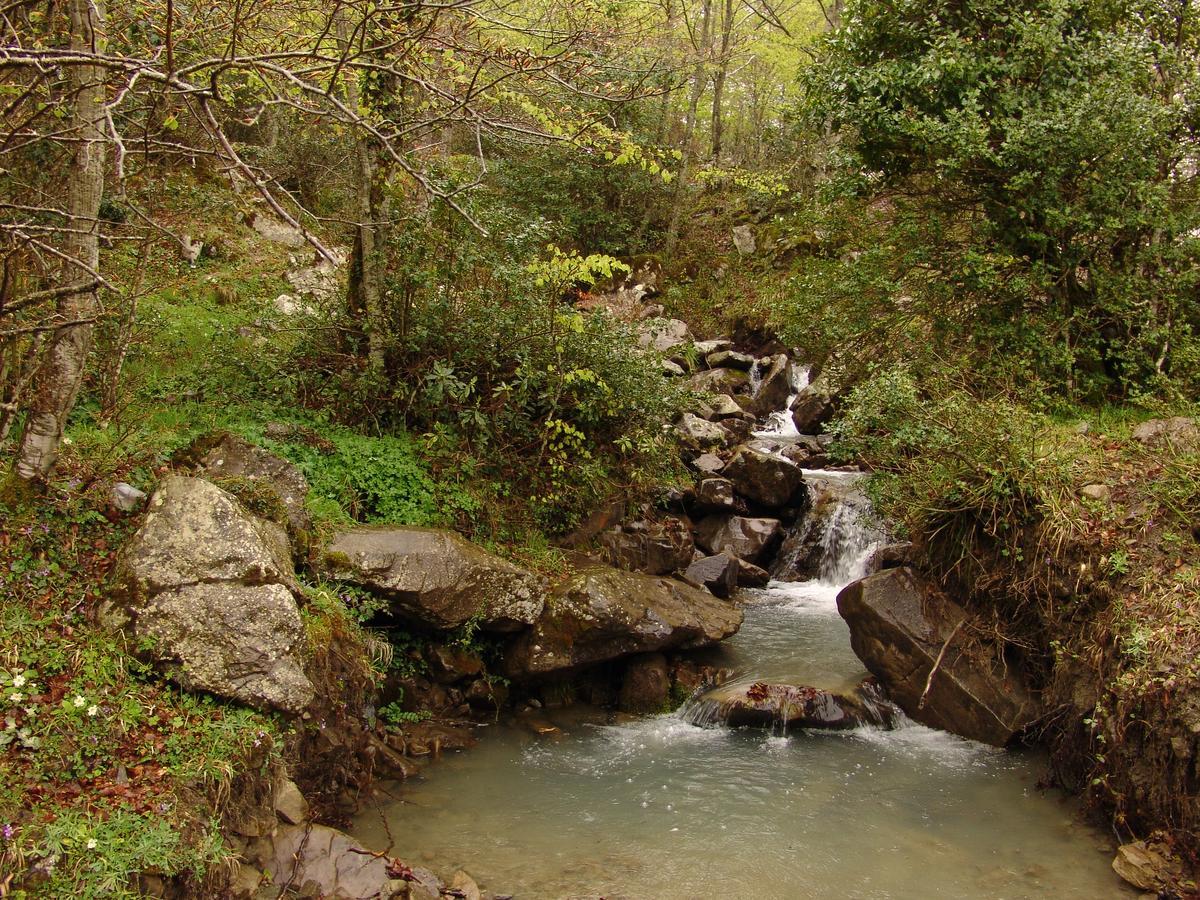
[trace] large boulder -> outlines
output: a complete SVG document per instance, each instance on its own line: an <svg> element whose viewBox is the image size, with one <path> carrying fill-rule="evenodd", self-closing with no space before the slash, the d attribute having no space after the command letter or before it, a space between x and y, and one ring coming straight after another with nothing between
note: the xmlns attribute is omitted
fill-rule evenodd
<svg viewBox="0 0 1200 900"><path fill-rule="evenodd" d="M294 464L229 432L218 432L197 439L185 452L205 476L213 480L228 479L243 480L267 490L277 506L290 531L295 536L305 534L311 528L311 519L304 503L309 487L303 474Z"/></svg>
<svg viewBox="0 0 1200 900"><path fill-rule="evenodd" d="M779 519L713 515L707 517L697 524L695 533L697 545L713 555L725 551L739 558L756 564L765 563L782 535L782 527Z"/></svg>
<svg viewBox="0 0 1200 900"><path fill-rule="evenodd" d="M147 658L185 688L205 691L259 708L299 714L313 698L313 687L303 671L299 651L304 633L295 597L299 596L284 528L250 515L232 495L201 479L168 475L151 497L145 522L124 549L117 568L117 602L109 621L127 627Z"/></svg>
<svg viewBox="0 0 1200 900"><path fill-rule="evenodd" d="M704 358L705 363L709 369L727 368L750 371L757 360L753 355L729 349L724 349L707 354Z"/></svg>
<svg viewBox="0 0 1200 900"><path fill-rule="evenodd" d="M728 479L720 477L701 478L695 489L694 509L699 512L744 511L744 503L739 502L735 494L734 484Z"/></svg>
<svg viewBox="0 0 1200 900"><path fill-rule="evenodd" d="M750 446L741 446L722 471L723 477L731 481L736 492L742 496L765 507L779 509L804 505L807 496L802 469L791 461L779 455L758 450Z"/></svg>
<svg viewBox="0 0 1200 900"><path fill-rule="evenodd" d="M832 418L837 408L837 398L827 377L822 375L800 390L791 406L792 419L797 430L804 434L810 434L817 431Z"/></svg>
<svg viewBox="0 0 1200 900"><path fill-rule="evenodd" d="M324 567L330 578L363 588L387 600L391 613L421 625L439 629L452 629L474 620L487 630L502 632L514 631L534 623L542 612L545 600L543 583L536 575L473 545L457 534L437 529L383 526L355 528L335 536L324 552Z"/></svg>
<svg viewBox="0 0 1200 900"><path fill-rule="evenodd" d="M1019 666L1002 659L1000 651L972 632L967 612L908 568L892 568L850 584L837 596L838 610L850 628L852 648L897 705L916 721L997 746L1004 746L1037 718L1038 706L1021 682Z"/></svg>
<svg viewBox="0 0 1200 900"><path fill-rule="evenodd" d="M742 620L741 609L708 593L676 580L624 572L604 566L582 569L554 590L543 613L532 629L516 637L505 655L505 673L513 679L526 679L558 673L565 673L637 653L702 647L736 634Z"/></svg>
<svg viewBox="0 0 1200 900"><path fill-rule="evenodd" d="M1200 427L1193 418L1179 416L1168 419L1152 419L1139 424L1132 433L1132 438L1141 443L1153 446L1172 445L1187 447L1200 443Z"/></svg>
<svg viewBox="0 0 1200 900"><path fill-rule="evenodd" d="M693 560L694 544L689 528L682 520L671 517L659 522L635 522L621 530L612 530L600 535L600 544L604 548L608 563L618 568L654 575L664 575L683 569Z"/></svg>

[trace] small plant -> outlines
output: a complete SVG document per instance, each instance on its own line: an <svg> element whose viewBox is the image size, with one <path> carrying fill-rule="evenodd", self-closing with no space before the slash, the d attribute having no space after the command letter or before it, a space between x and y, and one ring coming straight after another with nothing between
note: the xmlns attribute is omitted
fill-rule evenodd
<svg viewBox="0 0 1200 900"><path fill-rule="evenodd" d="M398 727L404 724L414 724L431 718L432 714L429 710L409 711L402 708L401 701L397 700L379 709L379 716L388 726Z"/></svg>

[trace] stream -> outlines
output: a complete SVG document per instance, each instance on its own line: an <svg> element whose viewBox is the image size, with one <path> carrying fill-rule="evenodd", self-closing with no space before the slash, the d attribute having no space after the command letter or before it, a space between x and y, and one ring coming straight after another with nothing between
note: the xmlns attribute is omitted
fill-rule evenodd
<svg viewBox="0 0 1200 900"><path fill-rule="evenodd" d="M1114 847L1105 835L1083 824L1073 800L1034 787L1046 766L1035 752L1002 751L903 720L895 730L801 731L786 734L724 727L701 696L671 715L637 718L577 707L536 712L560 728L555 734L537 735L519 717L484 728L478 748L443 760L356 821L354 835L401 858L445 872L464 867L486 887L521 898L627 898L631 900L843 898L1101 898L1133 896L1109 867ZM735 682L764 680L848 691L867 674L853 653L834 599L841 586L860 576L875 535L853 510L863 502L852 489L824 525L821 577L739 592L746 616L741 632L715 652L714 660L737 671ZM805 476L837 482L843 474L811 472Z"/></svg>

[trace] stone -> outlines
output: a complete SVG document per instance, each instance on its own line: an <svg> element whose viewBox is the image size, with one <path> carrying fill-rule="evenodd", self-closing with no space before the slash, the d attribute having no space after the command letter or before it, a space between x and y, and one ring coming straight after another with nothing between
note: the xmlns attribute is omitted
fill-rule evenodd
<svg viewBox="0 0 1200 900"><path fill-rule="evenodd" d="M737 583L739 587L754 588L766 587L771 577L768 571L742 559L735 559L737 570Z"/></svg>
<svg viewBox="0 0 1200 900"><path fill-rule="evenodd" d="M689 527L680 519L670 517L658 522L633 523L623 531L609 531L600 536L600 544L604 548L606 560L609 564L624 570L642 572L652 575L666 575L682 569L690 563L693 557L694 543ZM632 524L644 526L639 529L633 529Z"/></svg>
<svg viewBox="0 0 1200 900"><path fill-rule="evenodd" d="M282 779L276 786L274 801L274 809L279 818L292 825L299 825L307 821L309 813L309 806L296 784L291 779Z"/></svg>
<svg viewBox="0 0 1200 900"><path fill-rule="evenodd" d="M712 712L730 727L795 728L809 728L843 730L866 726L889 726L893 723L886 713L887 707L865 701L862 697L836 693L811 686L755 682L750 684L728 684L707 693L701 701L716 705Z"/></svg>
<svg viewBox="0 0 1200 900"><path fill-rule="evenodd" d="M694 509L698 512L740 511L735 494L733 482L726 478L720 477L702 478L695 489Z"/></svg>
<svg viewBox="0 0 1200 900"><path fill-rule="evenodd" d="M750 446L744 445L738 449L722 471L723 477L729 479L738 494L762 506L775 509L803 506L807 501L807 491L802 470L796 464L782 456L757 450Z"/></svg>
<svg viewBox="0 0 1200 900"><path fill-rule="evenodd" d="M710 353L704 357L705 363L709 369L727 368L748 371L754 366L756 359L753 355L727 349Z"/></svg>
<svg viewBox="0 0 1200 900"><path fill-rule="evenodd" d="M715 515L705 518L696 526L696 543L713 555L725 551L732 555L756 564L765 562L782 536L782 527L779 519Z"/></svg>
<svg viewBox="0 0 1200 900"><path fill-rule="evenodd" d="M730 349L734 346L731 340L725 339L713 339L715 340L697 341L694 345L696 353L702 358L706 358L709 354Z"/></svg>
<svg viewBox="0 0 1200 900"><path fill-rule="evenodd" d="M145 658L186 689L207 691L257 708L295 714L303 711L313 697L313 688L303 670L300 652L304 633L296 600L299 593L284 528L249 515L233 496L204 480L174 475L164 478L150 500L145 522L127 544L117 565L115 604L102 618L128 629Z"/></svg>
<svg viewBox="0 0 1200 900"><path fill-rule="evenodd" d="M786 354L778 354L771 359L753 396L749 411L760 417L764 417L775 411L786 411L787 402L792 393L791 382L791 364Z"/></svg>
<svg viewBox="0 0 1200 900"><path fill-rule="evenodd" d="M305 247L308 243L302 232L298 229L271 216L256 212L251 222L251 227L269 241L296 248Z"/></svg>
<svg viewBox="0 0 1200 900"><path fill-rule="evenodd" d="M395 526L363 527L339 533L327 546L322 567L331 579L359 586L389 601L390 612L408 621L436 629L450 630L475 619L487 631L512 632L537 621L545 605L544 585L539 576L479 548L453 532L424 528Z"/></svg>
<svg viewBox="0 0 1200 900"><path fill-rule="evenodd" d="M270 875L272 885L289 884L299 896L318 896L343 900L365 900L369 898L386 898L391 896L389 861L386 857L378 857L346 834L327 826L307 824L282 826L275 835L268 850L264 851L266 858L265 870Z"/></svg>
<svg viewBox="0 0 1200 900"><path fill-rule="evenodd" d="M1079 492L1082 497L1095 501L1101 502L1109 499L1111 491L1107 485L1098 483L1084 485Z"/></svg>
<svg viewBox="0 0 1200 900"><path fill-rule="evenodd" d="M577 572L554 590L543 613L532 629L519 635L508 647L504 660L505 673L511 678L526 679L557 673L564 673L637 653L707 646L735 634L742 622L742 610L701 590L675 580L625 572L606 567L592 567Z"/></svg>
<svg viewBox="0 0 1200 900"><path fill-rule="evenodd" d="M456 683L480 674L484 669L484 662L479 653L459 645L433 644L426 649L424 655L429 667L429 675L439 684L447 685Z"/></svg>
<svg viewBox="0 0 1200 900"><path fill-rule="evenodd" d="M1158 892L1175 882L1181 874L1181 868L1164 848L1142 841L1135 841L1120 846L1112 863L1113 871L1125 881L1140 890Z"/></svg>
<svg viewBox="0 0 1200 900"><path fill-rule="evenodd" d="M185 453L193 459L201 472L212 479L239 478L263 486L273 493L286 514L286 523L292 535L306 534L311 529L311 519L305 504L309 488L306 478L293 463L228 432L218 432L198 438Z"/></svg>
<svg viewBox="0 0 1200 900"><path fill-rule="evenodd" d="M636 714L647 714L663 712L668 702L670 687L670 678L666 657L660 653L648 653L631 657L625 665L618 702L619 709L624 712Z"/></svg>
<svg viewBox="0 0 1200 900"><path fill-rule="evenodd" d="M110 501L114 509L124 513L133 513L140 509L145 503L147 499L146 493L124 482L119 482L112 487L110 494Z"/></svg>
<svg viewBox="0 0 1200 900"><path fill-rule="evenodd" d="M828 379L825 375L821 375L800 391L793 402L791 408L792 419L797 430L803 434L811 434L816 432L831 419L836 411L836 399Z"/></svg>
<svg viewBox="0 0 1200 900"><path fill-rule="evenodd" d="M651 349L663 353L686 344L691 344L693 340L690 330L685 323L677 319L657 319L644 322L637 327L637 342L639 347Z"/></svg>
<svg viewBox="0 0 1200 900"><path fill-rule="evenodd" d="M838 610L850 628L852 649L904 713L921 723L997 746L1005 746L1038 717L1038 706L1021 681L1018 664L1000 659L1001 648L990 648L974 635L968 640L969 621L966 611L908 568L890 568L857 581L843 589L837 597Z"/></svg>
<svg viewBox="0 0 1200 900"><path fill-rule="evenodd" d="M746 415L741 406L730 396L725 393L713 396L710 408L710 413L706 418L716 421L720 421L732 418L740 418Z"/></svg>
<svg viewBox="0 0 1200 900"><path fill-rule="evenodd" d="M679 364L671 360L663 359L660 364L663 374L669 377L682 377L687 374L684 368Z"/></svg>
<svg viewBox="0 0 1200 900"><path fill-rule="evenodd" d="M747 373L735 369L725 368L717 368L697 373L690 378L688 384L696 393L725 394L733 395L749 392L749 377Z"/></svg>
<svg viewBox="0 0 1200 900"><path fill-rule="evenodd" d="M732 441L732 436L728 429L721 425L707 421L691 413L684 413L674 430L680 441L684 446L697 450L726 446Z"/></svg>
<svg viewBox="0 0 1200 900"><path fill-rule="evenodd" d="M733 241L738 254L742 256L752 255L756 252L757 248L753 227L748 224L733 226L732 233Z"/></svg>
<svg viewBox="0 0 1200 900"><path fill-rule="evenodd" d="M477 884L469 874L460 869L453 874L448 887L452 891L457 891L455 895L463 900L481 900L481 892Z"/></svg>
<svg viewBox="0 0 1200 900"><path fill-rule="evenodd" d="M721 471L725 465L725 461L715 454L711 453L704 453L692 460L691 464L693 468L703 473L714 474Z"/></svg>
<svg viewBox="0 0 1200 900"><path fill-rule="evenodd" d="M1152 419L1139 424L1132 433L1133 440L1152 446L1171 444L1182 446L1190 446L1200 442L1200 430L1194 418L1180 416L1167 419Z"/></svg>
<svg viewBox="0 0 1200 900"><path fill-rule="evenodd" d="M684 577L687 582L704 587L717 597L728 598L738 586L738 571L737 560L727 553L723 552L696 561L687 567Z"/></svg>
<svg viewBox="0 0 1200 900"><path fill-rule="evenodd" d="M477 709L495 710L504 707L508 700L509 690L502 680L489 680L481 678L472 682L465 693L465 699L470 706Z"/></svg>
<svg viewBox="0 0 1200 900"><path fill-rule="evenodd" d="M866 561L864 569L866 574L872 574L885 569L917 565L917 554L912 543L905 541L887 544L879 547L873 551Z"/></svg>

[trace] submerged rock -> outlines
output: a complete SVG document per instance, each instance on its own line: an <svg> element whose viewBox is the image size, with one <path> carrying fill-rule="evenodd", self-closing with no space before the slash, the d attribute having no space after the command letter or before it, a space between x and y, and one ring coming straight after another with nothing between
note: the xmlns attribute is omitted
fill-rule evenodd
<svg viewBox="0 0 1200 900"><path fill-rule="evenodd" d="M119 612L109 619L128 628L145 656L184 688L205 691L263 709L300 713L313 698L313 686L303 672L299 651L303 630L295 597L298 591L284 528L249 515L231 495L202 479L168 475L152 496L145 522L129 542L119 561L117 575Z"/></svg>
<svg viewBox="0 0 1200 900"><path fill-rule="evenodd" d="M438 629L453 629L475 619L488 631L513 631L537 621L545 602L543 582L536 575L479 548L454 533L425 527L358 527L335 536L324 554L324 566L330 578L361 587L389 601L391 612L410 621Z"/></svg>
<svg viewBox="0 0 1200 900"><path fill-rule="evenodd" d="M892 724L885 709L861 697L839 694L810 686L755 682L751 684L727 685L706 694L701 703L715 704L706 714L734 727L849 729L866 725L879 726Z"/></svg>
<svg viewBox="0 0 1200 900"><path fill-rule="evenodd" d="M637 653L705 646L735 634L742 622L742 610L703 591L671 579L624 572L606 567L593 567L577 573L551 593L544 612L531 629L516 638L505 655L505 672L509 677L520 679L573 670Z"/></svg>
<svg viewBox="0 0 1200 900"><path fill-rule="evenodd" d="M1021 682L1017 666L1000 658L999 651L967 636L967 612L908 568L891 568L854 582L837 595L838 610L849 626L853 650L884 687L889 697L909 716L922 723L1001 747L1036 719L1038 706Z"/></svg>
<svg viewBox="0 0 1200 900"><path fill-rule="evenodd" d="M782 534L781 522L777 519L714 515L704 518L696 527L696 543L710 553L715 554L725 551L741 559L754 563L766 562Z"/></svg>
<svg viewBox="0 0 1200 900"><path fill-rule="evenodd" d="M283 825L259 852L272 883L278 885L289 884L299 895L354 900L392 897L393 891L388 858L379 856L365 849L351 837L335 829L323 825L308 824L304 825Z"/></svg>

